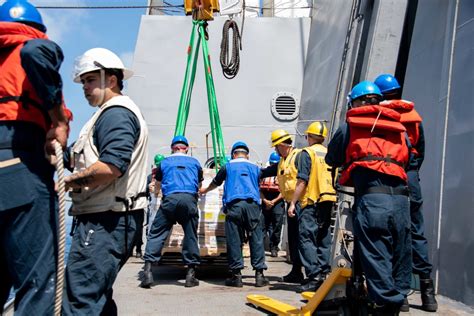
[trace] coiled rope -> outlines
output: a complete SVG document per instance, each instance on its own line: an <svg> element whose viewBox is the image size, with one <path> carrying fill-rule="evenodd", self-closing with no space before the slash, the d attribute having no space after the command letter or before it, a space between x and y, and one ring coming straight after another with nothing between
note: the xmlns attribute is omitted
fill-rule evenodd
<svg viewBox="0 0 474 316"><path fill-rule="evenodd" d="M64 262L66 238L65 209L65 189L64 174L63 153L62 148L58 141L54 141L56 160L56 168L58 176L58 189L59 211L58 221L59 221L58 250L57 273L55 303L54 312L56 316L60 316L61 314L62 299L64 280Z"/></svg>
<svg viewBox="0 0 474 316"><path fill-rule="evenodd" d="M240 64L240 55L239 50L242 50L242 44L241 40L242 38L244 21L245 17L245 13L243 13L242 22L242 32L240 33L237 23L231 18L225 22L223 28L223 32L221 44L220 63L222 68L223 74L227 79L233 79L237 74L239 70ZM230 57L229 49L230 45L229 40L229 30L232 29L232 53Z"/></svg>

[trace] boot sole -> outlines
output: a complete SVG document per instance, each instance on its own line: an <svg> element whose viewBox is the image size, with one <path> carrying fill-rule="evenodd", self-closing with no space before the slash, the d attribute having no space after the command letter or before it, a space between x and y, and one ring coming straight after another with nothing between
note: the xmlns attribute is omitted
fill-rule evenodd
<svg viewBox="0 0 474 316"><path fill-rule="evenodd" d="M139 286L142 288L146 289L150 289L152 284L140 284Z"/></svg>
<svg viewBox="0 0 474 316"><path fill-rule="evenodd" d="M304 281L304 279L298 280L284 280L282 277L281 279L280 277L279 282L285 283L300 284Z"/></svg>
<svg viewBox="0 0 474 316"><path fill-rule="evenodd" d="M185 287L187 287L187 288L199 286L199 282L194 282L192 283L185 283Z"/></svg>
<svg viewBox="0 0 474 316"><path fill-rule="evenodd" d="M255 287L264 287L269 285L269 283L264 283L266 284L255 284Z"/></svg>
<svg viewBox="0 0 474 316"><path fill-rule="evenodd" d="M430 304L426 305L422 305L422 310L429 312L436 312L438 308L438 305L433 304Z"/></svg>
<svg viewBox="0 0 474 316"><path fill-rule="evenodd" d="M409 312L410 311L410 307L409 306L405 307L404 306L400 307L400 312Z"/></svg>
<svg viewBox="0 0 474 316"><path fill-rule="evenodd" d="M229 287L233 287L242 288L243 286L243 284L224 284Z"/></svg>

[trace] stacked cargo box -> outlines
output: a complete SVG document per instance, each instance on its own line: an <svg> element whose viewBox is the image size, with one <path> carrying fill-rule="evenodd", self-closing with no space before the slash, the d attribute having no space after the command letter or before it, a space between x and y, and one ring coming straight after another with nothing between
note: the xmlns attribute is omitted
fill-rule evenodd
<svg viewBox="0 0 474 316"><path fill-rule="evenodd" d="M225 222L225 215L223 211L222 205L223 185L203 196L199 197L198 205L199 213L198 236L200 252L201 256L219 256L226 253ZM163 254L168 253L180 253L184 234L181 226L177 224L173 226L172 231L163 248ZM203 187L207 187L210 183L216 174L215 169L203 169L204 176ZM244 255L248 255L248 246L244 246Z"/></svg>

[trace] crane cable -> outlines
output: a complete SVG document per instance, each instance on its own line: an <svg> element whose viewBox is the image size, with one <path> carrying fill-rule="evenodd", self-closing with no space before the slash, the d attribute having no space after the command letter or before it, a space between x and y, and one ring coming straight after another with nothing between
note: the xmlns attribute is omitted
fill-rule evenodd
<svg viewBox="0 0 474 316"><path fill-rule="evenodd" d="M221 45L220 62L222 69L224 77L228 79L233 79L238 73L240 65L240 55L239 50L242 50L242 37L245 18L245 1L243 1L242 21L241 32L239 30L237 23L231 18L224 23L223 30ZM230 57L229 46L229 30L232 29L232 53Z"/></svg>
<svg viewBox="0 0 474 316"><path fill-rule="evenodd" d="M55 305L54 312L55 316L61 316L61 311L64 280L64 264L66 237L65 210L65 191L64 172L63 153L62 148L58 141L54 141L56 161L55 163L58 176L58 191L59 211L58 220L59 224L58 245L57 275L55 295Z"/></svg>

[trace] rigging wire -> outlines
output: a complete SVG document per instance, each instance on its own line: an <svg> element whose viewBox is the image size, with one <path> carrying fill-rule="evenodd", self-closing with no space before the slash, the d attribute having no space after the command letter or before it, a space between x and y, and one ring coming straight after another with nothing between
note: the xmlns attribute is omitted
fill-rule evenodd
<svg viewBox="0 0 474 316"><path fill-rule="evenodd" d="M59 6L51 5L43 6L39 5L35 8L42 9L159 9L184 8L184 5L175 5L169 4L167 5L120 5L98 6ZM247 5L243 4L243 10L248 9L276 9L280 10L299 9L312 9L314 6L284 6L264 7Z"/></svg>

